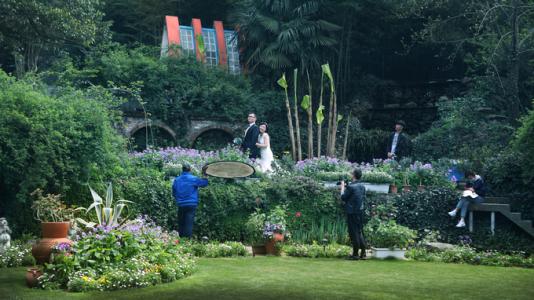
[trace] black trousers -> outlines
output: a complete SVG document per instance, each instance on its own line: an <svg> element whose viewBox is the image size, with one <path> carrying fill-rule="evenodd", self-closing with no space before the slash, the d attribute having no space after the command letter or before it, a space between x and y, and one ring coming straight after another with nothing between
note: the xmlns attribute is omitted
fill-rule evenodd
<svg viewBox="0 0 534 300"><path fill-rule="evenodd" d="M349 237L353 246L353 255L358 256L358 249L362 250L361 251L360 256L365 256L366 244L363 234L363 212L359 212L350 214L347 214L347 221Z"/></svg>

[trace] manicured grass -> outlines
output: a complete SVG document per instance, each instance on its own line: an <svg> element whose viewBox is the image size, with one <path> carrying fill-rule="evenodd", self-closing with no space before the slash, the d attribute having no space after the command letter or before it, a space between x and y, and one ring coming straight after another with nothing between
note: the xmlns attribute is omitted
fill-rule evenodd
<svg viewBox="0 0 534 300"><path fill-rule="evenodd" d="M362 299L534 299L534 269L526 269L402 261L349 261L334 259L315 259L280 257L199 259L199 268L191 277L171 283L140 289L134 289L111 292L71 293L60 291L45 291L25 288L24 277L25 268L2 269L0 273L0 299L151 299L155 300L172 299Z"/></svg>

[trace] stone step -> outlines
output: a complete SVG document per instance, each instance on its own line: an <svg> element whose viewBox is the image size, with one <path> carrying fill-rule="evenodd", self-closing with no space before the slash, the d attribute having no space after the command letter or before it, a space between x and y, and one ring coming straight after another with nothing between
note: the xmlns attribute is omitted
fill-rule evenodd
<svg viewBox="0 0 534 300"><path fill-rule="evenodd" d="M532 220L522 220L522 223L528 228L532 228Z"/></svg>
<svg viewBox="0 0 534 300"><path fill-rule="evenodd" d="M512 212L510 213L511 217L512 219L513 217L516 221L520 221L522 220L521 217L521 213L516 212Z"/></svg>

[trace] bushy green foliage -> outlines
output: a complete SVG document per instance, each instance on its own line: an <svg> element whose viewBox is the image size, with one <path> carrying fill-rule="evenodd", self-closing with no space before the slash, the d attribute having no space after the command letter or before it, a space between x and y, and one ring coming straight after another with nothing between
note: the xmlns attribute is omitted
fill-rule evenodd
<svg viewBox="0 0 534 300"><path fill-rule="evenodd" d="M406 257L414 260L453 263L459 263L479 265L499 266L504 267L517 267L534 268L534 258L531 256L525 256L524 253L519 253L505 254L495 251L488 251L480 252L469 246L454 246L456 247L442 251L431 251L424 248L417 247L410 249L406 252Z"/></svg>
<svg viewBox="0 0 534 300"><path fill-rule="evenodd" d="M16 242L12 242L11 246L4 250L5 251L0 251L0 268L10 267L27 266L32 266L35 264L35 260L31 254L31 244L24 242L14 241Z"/></svg>
<svg viewBox="0 0 534 300"><path fill-rule="evenodd" d="M67 288L71 291L106 290L114 290L135 287L142 287L172 281L190 275L194 270L195 262L188 254L184 254L179 247L177 241L178 237L176 233L166 231L148 220L142 218L138 218L121 227L106 227L100 226L77 235L72 246L59 244L50 264L46 264L43 276L39 277L39 284L44 289Z"/></svg>
<svg viewBox="0 0 534 300"><path fill-rule="evenodd" d="M207 257L211 258L224 257L244 256L249 255L245 247L242 243L238 242L232 242L228 241L223 243L209 242L211 243L201 243L190 240L184 240L179 243L180 251L186 254L190 254L199 257Z"/></svg>
<svg viewBox="0 0 534 300"><path fill-rule="evenodd" d="M512 144L514 150L516 150L520 155L520 159L522 163L522 176L525 183L530 183L534 181L534 160L532 159L534 156L534 110L532 110L521 119L521 126L516 130L515 137Z"/></svg>
<svg viewBox="0 0 534 300"><path fill-rule="evenodd" d="M0 116L0 188L3 194L0 211L6 215L15 233L31 228L30 193L38 187L47 192L64 194L66 203L83 202L80 198L87 194L85 185L89 182L99 182L118 169L118 156L121 150L122 140L111 125L115 117L106 107L113 99L95 89L84 92L73 90L59 90L57 96L49 96L37 80L32 83L18 80L0 71L0 108L3 112ZM12 214L17 213L17 218Z"/></svg>
<svg viewBox="0 0 534 300"><path fill-rule="evenodd" d="M337 244L333 243L325 245L320 245L315 242L311 244L285 244L282 246L282 250L286 255L291 256L299 257L320 258L342 258L346 257L350 255L352 251L352 247Z"/></svg>
<svg viewBox="0 0 534 300"><path fill-rule="evenodd" d="M385 221L378 218L372 218L366 225L364 229L368 244L377 248L399 248L403 249L413 244L417 234L415 231L405 226L399 225L393 220Z"/></svg>
<svg viewBox="0 0 534 300"><path fill-rule="evenodd" d="M414 143L414 157L419 160L424 161L436 160L443 157L456 158L466 158L476 163L476 166L480 167L484 160L506 146L512 135L513 128L504 123L492 120L486 109L486 100L471 96L462 98L456 98L452 100L442 100L438 102L439 112L439 118L429 130L415 138Z"/></svg>

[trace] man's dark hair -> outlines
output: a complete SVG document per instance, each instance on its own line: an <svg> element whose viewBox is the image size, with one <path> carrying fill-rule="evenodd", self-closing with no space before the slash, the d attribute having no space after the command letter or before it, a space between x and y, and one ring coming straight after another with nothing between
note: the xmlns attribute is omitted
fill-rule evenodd
<svg viewBox="0 0 534 300"><path fill-rule="evenodd" d="M397 125L401 125L404 129L406 126L406 125L404 121L402 120L397 120L395 124Z"/></svg>
<svg viewBox="0 0 534 300"><path fill-rule="evenodd" d="M464 174L466 178L469 177L474 176L472 177L476 176L475 172L471 170L469 170L464 173Z"/></svg>
<svg viewBox="0 0 534 300"><path fill-rule="evenodd" d="M254 115L255 119L257 117L255 113L254 112L250 112L249 111L248 116L253 115Z"/></svg>
<svg viewBox="0 0 534 300"><path fill-rule="evenodd" d="M191 166L189 164L185 163L183 163L182 167L182 171L185 172L190 172L191 170Z"/></svg>
<svg viewBox="0 0 534 300"><path fill-rule="evenodd" d="M357 168L352 171L352 175L358 180L360 180L362 176L362 172L361 169Z"/></svg>

